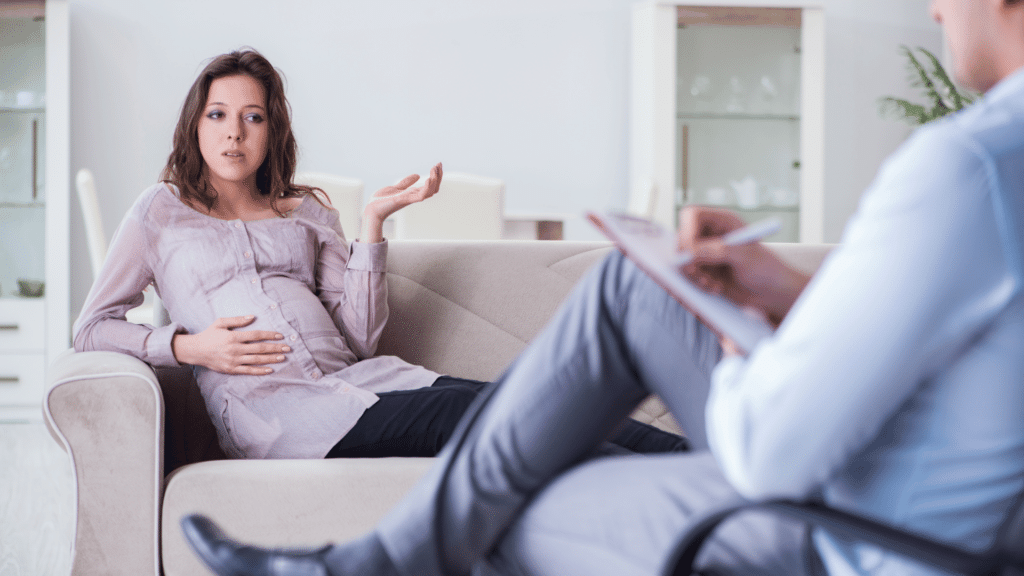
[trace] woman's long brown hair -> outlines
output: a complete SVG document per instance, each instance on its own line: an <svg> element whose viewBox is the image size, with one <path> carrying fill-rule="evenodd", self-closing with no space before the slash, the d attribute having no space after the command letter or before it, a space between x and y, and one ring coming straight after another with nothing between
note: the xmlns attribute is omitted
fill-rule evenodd
<svg viewBox="0 0 1024 576"><path fill-rule="evenodd" d="M274 198L312 194L314 188L292 183L297 161L297 145L291 129L291 108L285 96L282 76L263 55L249 47L215 57L201 72L190 89L183 105L173 138L173 148L160 179L176 186L183 201L192 205L202 205L211 210L217 194L207 180L198 140L198 124L205 108L210 87L214 80L227 76L244 75L253 78L263 86L267 101L268 145L266 156L256 174L256 184L260 194ZM276 213L281 214L275 203L271 203ZM312 195L323 204L316 193Z"/></svg>

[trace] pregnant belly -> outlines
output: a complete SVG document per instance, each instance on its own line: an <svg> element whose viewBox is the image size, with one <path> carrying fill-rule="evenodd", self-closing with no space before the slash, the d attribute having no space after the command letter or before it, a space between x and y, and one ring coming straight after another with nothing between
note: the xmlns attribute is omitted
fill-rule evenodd
<svg viewBox="0 0 1024 576"><path fill-rule="evenodd" d="M226 293L214 299L216 317L238 316L251 314L255 316L253 323L239 330L266 330L284 334L284 343L296 349L305 347L324 374L335 372L357 361L341 333L317 296L304 284L294 279L282 277L269 277L262 280L262 291L256 293L252 299L239 298L237 293Z"/></svg>

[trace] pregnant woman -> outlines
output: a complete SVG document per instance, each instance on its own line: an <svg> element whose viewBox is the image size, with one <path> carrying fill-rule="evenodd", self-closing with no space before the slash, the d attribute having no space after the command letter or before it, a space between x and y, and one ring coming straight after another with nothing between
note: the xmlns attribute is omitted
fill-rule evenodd
<svg viewBox="0 0 1024 576"><path fill-rule="evenodd" d="M110 350L129 354L157 367L191 365L223 451L232 458L296 458L404 456L432 456L440 450L466 408L487 383L444 376L392 356L374 356L388 316L386 273L387 242L381 233L384 220L399 209L436 194L443 176L441 163L434 166L421 187L415 174L373 194L364 211L361 237L349 243L322 191L292 183L297 157L289 109L279 72L257 51L246 49L215 57L198 76L187 96L173 137L173 149L159 183L144 191L121 223L75 327L75 350ZM685 449L684 439L630 419L611 440L632 452L658 452ZM125 313L142 302L144 288L153 284L173 322L165 327L127 323Z"/></svg>

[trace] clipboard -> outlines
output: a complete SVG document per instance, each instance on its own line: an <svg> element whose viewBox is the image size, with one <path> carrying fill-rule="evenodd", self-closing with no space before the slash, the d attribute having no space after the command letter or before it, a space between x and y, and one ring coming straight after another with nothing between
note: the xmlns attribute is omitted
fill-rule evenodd
<svg viewBox="0 0 1024 576"><path fill-rule="evenodd" d="M717 334L728 338L734 342L744 355L749 354L761 340L772 335L775 329L758 315L744 309L722 296L702 290L682 274L675 265L678 254L676 235L656 223L640 217L610 212L586 212L587 219L615 244L618 249L682 305Z"/></svg>

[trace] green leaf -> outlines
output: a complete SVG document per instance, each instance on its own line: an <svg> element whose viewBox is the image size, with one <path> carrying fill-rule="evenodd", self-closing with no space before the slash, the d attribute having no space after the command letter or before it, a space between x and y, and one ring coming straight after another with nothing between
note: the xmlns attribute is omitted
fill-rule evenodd
<svg viewBox="0 0 1024 576"><path fill-rule="evenodd" d="M948 75L935 55L922 47L918 47L917 50L928 58L931 64L931 75L939 80L942 86L945 94L949 98L950 107L954 110L960 110L966 106L974 102L975 98L966 93L961 93L955 84Z"/></svg>
<svg viewBox="0 0 1024 576"><path fill-rule="evenodd" d="M923 84L926 90L926 95L932 102L932 112L937 118L952 110L947 106L939 89L930 76L924 65L914 57L913 52L905 46L903 47L910 59L913 66L921 77L924 78Z"/></svg>
<svg viewBox="0 0 1024 576"><path fill-rule="evenodd" d="M926 66L915 56L914 51L905 45L900 46L901 51L908 61L909 82L911 86L920 88L929 104L917 104L903 99L892 97L884 97L879 100L880 115L891 117L918 125L931 121L961 109L975 101L977 96L970 93L960 91L943 68L935 55L920 46L916 49L924 58L930 66Z"/></svg>
<svg viewBox="0 0 1024 576"><path fill-rule="evenodd" d="M906 100L892 97L885 97L880 100L880 113L884 116L892 117L896 119L906 121L914 125L924 124L931 119L930 113L924 106L912 103Z"/></svg>

